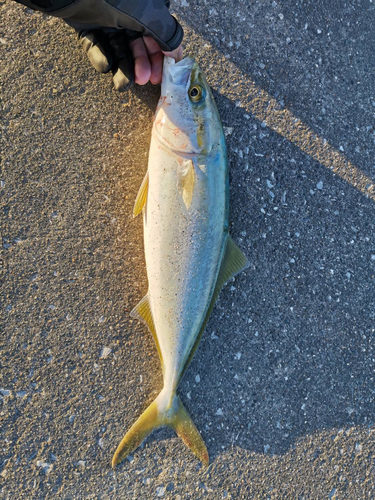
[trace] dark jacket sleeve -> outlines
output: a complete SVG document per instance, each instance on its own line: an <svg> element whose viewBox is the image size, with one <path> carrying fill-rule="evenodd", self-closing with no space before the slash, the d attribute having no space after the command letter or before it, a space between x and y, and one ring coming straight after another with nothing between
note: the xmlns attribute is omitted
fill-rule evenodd
<svg viewBox="0 0 375 500"><path fill-rule="evenodd" d="M180 45L183 37L183 32L182 28L175 18L168 12L169 0L41 0L15 0L29 7L63 19L77 29L97 29L105 27L110 27L120 29L130 29L152 37L157 41L162 50L169 51L173 50Z"/></svg>

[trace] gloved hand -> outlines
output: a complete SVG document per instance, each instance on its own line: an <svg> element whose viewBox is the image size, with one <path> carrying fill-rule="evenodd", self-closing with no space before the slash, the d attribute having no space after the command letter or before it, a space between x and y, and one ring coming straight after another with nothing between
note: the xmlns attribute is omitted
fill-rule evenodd
<svg viewBox="0 0 375 500"><path fill-rule="evenodd" d="M29 7L63 19L78 32L79 39L92 64L97 71L104 73L112 69L114 76L114 85L117 90L124 90L135 82L142 85L150 81L155 84L161 82L163 52L177 60L182 58L181 42L183 37L183 31L179 23L169 12L169 0L15 0Z"/></svg>

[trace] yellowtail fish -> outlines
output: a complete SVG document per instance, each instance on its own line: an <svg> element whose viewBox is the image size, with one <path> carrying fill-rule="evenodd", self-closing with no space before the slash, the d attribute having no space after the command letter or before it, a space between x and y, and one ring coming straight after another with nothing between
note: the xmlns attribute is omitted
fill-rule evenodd
<svg viewBox="0 0 375 500"><path fill-rule="evenodd" d="M148 170L136 198L134 217L143 211L145 255L149 287L147 294L133 310L132 315L144 321L153 335L159 354L163 372L164 386L161 392L129 430L115 452L112 463L113 468L138 446L155 429L162 426L170 426L205 465L209 462L207 449L191 418L176 392L179 383L194 354L220 291L224 284L247 265L247 259L228 234L229 192L228 167L224 134L215 102L204 75L193 58L186 58L177 63L172 58L165 58L160 99L155 115L149 157Z"/></svg>

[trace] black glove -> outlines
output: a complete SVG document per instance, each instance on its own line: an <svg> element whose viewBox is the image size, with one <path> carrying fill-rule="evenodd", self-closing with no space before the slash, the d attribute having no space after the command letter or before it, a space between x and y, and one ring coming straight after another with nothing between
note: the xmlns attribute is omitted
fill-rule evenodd
<svg viewBox="0 0 375 500"><path fill-rule="evenodd" d="M129 42L140 36L151 36L164 51L171 51L180 46L183 36L183 31L179 23L169 12L169 0L15 0L29 7L63 19L78 32L80 41L95 69L100 72L108 72L111 68L114 73L114 85L117 90L124 90L134 82L134 62L129 46Z"/></svg>
<svg viewBox="0 0 375 500"><path fill-rule="evenodd" d="M101 73L105 73L112 69L114 86L116 90L123 91L134 84L134 62L132 53L129 44L133 39L140 37L142 33L124 29L107 28L97 29L81 29L75 28L78 34L79 39L91 63L96 70ZM74 26L71 22L70 25Z"/></svg>

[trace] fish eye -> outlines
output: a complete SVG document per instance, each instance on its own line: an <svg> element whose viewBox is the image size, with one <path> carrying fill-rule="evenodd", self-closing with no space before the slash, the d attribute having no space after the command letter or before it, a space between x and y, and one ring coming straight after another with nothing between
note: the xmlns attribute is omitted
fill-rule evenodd
<svg viewBox="0 0 375 500"><path fill-rule="evenodd" d="M191 101L195 103L200 101L204 96L204 90L200 85L194 84L189 88L188 94Z"/></svg>

